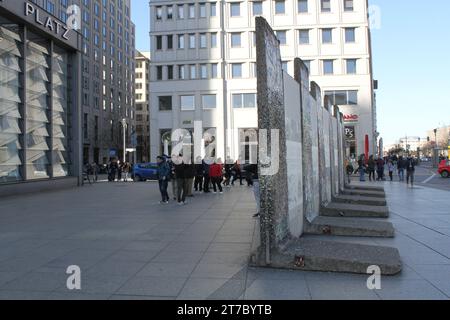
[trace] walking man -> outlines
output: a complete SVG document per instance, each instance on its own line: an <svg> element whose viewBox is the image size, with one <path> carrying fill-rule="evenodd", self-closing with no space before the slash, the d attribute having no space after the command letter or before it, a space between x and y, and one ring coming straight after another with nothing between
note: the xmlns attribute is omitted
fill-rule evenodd
<svg viewBox="0 0 450 320"><path fill-rule="evenodd" d="M214 162L210 167L210 176L213 187L214 193L215 195L219 189L220 194L224 193L223 192L222 186L223 174L223 166L220 159L219 160Z"/></svg>
<svg viewBox="0 0 450 320"><path fill-rule="evenodd" d="M410 156L409 156L406 161L407 182L407 184L408 186L411 181L411 187L413 187L414 183L415 165L415 163L414 159Z"/></svg>
<svg viewBox="0 0 450 320"><path fill-rule="evenodd" d="M177 184L177 197L178 205L184 205L186 204L186 200L188 189L188 182L187 184L188 179L186 179L186 165L183 160L181 155L178 159L178 161L174 162L174 167Z"/></svg>
<svg viewBox="0 0 450 320"><path fill-rule="evenodd" d="M167 191L168 187L168 183L170 179L170 168L167 162L164 157L159 156L157 159L158 166L158 170L157 172L159 184L159 189L161 194L162 200L159 204L168 204L169 202L169 196Z"/></svg>
<svg viewBox="0 0 450 320"><path fill-rule="evenodd" d="M401 156L398 161L398 170L399 178L400 182L401 182L405 181L404 170L405 172L406 166L406 160Z"/></svg>

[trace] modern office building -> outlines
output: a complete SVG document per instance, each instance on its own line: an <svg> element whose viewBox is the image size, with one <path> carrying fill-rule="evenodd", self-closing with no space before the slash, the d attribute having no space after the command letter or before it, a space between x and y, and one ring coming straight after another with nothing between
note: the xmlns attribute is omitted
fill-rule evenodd
<svg viewBox="0 0 450 320"><path fill-rule="evenodd" d="M372 154L377 154L376 110L372 69L370 32L367 0L274 0L176 1L150 0L151 72L150 94L151 116L151 150L152 156L169 151L172 130L182 128L192 132L196 122L201 122L202 130L209 133L204 137L204 144L216 142L216 155L224 158L228 156L234 159L248 156L248 147L253 141L257 125L256 80L255 16L263 15L276 32L280 41L284 69L293 75L293 60L297 57L302 58L310 69L311 80L317 82L331 102L340 106L345 116L349 154L363 154L367 150Z"/></svg>
<svg viewBox="0 0 450 320"><path fill-rule="evenodd" d="M65 22L74 13L79 14L79 30L83 37L82 48L83 57L82 62L82 98L83 140L83 162L104 164L112 157L123 158L123 129L122 120L126 118L126 145L129 146L131 142L131 134L134 129L134 116L135 112L134 99L134 85L135 27L130 18L130 0L34 0L32 1ZM72 6L76 5L79 9Z"/></svg>
<svg viewBox="0 0 450 320"><path fill-rule="evenodd" d="M50 14L38 5L28 1L0 1L0 196L78 185L82 166L81 115L81 80L82 46L81 35L59 18Z"/></svg>
<svg viewBox="0 0 450 320"><path fill-rule="evenodd" d="M136 129L137 143L136 147L137 157L137 162L142 163L151 162L150 155L150 100L149 89L150 77L150 52L141 52L137 51L136 56L136 78L135 88L136 114Z"/></svg>

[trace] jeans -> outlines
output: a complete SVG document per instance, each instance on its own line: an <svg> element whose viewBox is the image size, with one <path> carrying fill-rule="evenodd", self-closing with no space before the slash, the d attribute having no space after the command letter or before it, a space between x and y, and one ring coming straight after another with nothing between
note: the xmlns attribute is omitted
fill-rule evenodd
<svg viewBox="0 0 450 320"><path fill-rule="evenodd" d="M177 178L177 199L179 203L181 202L185 202L186 200L188 189L188 183L189 179L179 178Z"/></svg>
<svg viewBox="0 0 450 320"><path fill-rule="evenodd" d="M209 193L210 191L209 192L210 177L208 176L204 176L204 183L203 190L205 193Z"/></svg>
<svg viewBox="0 0 450 320"><path fill-rule="evenodd" d="M361 182L365 182L365 172L364 168L360 168L362 169L359 169L360 179Z"/></svg>
<svg viewBox="0 0 450 320"><path fill-rule="evenodd" d="M203 190L203 176L196 176L195 179L194 187L195 191L199 191L202 192Z"/></svg>
<svg viewBox="0 0 450 320"><path fill-rule="evenodd" d="M213 177L211 178L214 192L217 192L217 189L219 189L219 192L223 192L222 185L221 185L223 178L221 177Z"/></svg>
<svg viewBox="0 0 450 320"><path fill-rule="evenodd" d="M404 173L404 169L400 169L398 170L399 176L399 178L402 183L405 179Z"/></svg>
<svg viewBox="0 0 450 320"><path fill-rule="evenodd" d="M410 181L412 186L414 183L414 176L415 172L413 171L407 171L407 183L408 185Z"/></svg>
<svg viewBox="0 0 450 320"><path fill-rule="evenodd" d="M259 181L255 180L253 182L253 190L255 199L257 206L257 213L260 213L260 186Z"/></svg>
<svg viewBox="0 0 450 320"><path fill-rule="evenodd" d="M373 169L369 169L369 180L372 181L372 180L375 181L375 170Z"/></svg>
<svg viewBox="0 0 450 320"><path fill-rule="evenodd" d="M159 189L162 197L162 201L164 202L169 201L169 196L167 191L168 187L168 181L166 180L159 180Z"/></svg>

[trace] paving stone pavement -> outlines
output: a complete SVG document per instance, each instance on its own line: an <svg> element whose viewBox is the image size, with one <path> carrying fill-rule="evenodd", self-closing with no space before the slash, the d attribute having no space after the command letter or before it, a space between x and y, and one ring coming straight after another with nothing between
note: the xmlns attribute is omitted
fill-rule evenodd
<svg viewBox="0 0 450 320"><path fill-rule="evenodd" d="M169 299L198 300L214 299L253 300L290 299L298 300L309 299L450 299L450 211L448 203L449 192L421 187L409 189L403 184L386 182L385 186L391 214L389 221L394 222L398 235L393 239L334 237L341 241L386 245L399 247L405 269L399 276L382 278L382 289L378 291L367 290L367 275L336 274L248 268L247 263L254 234L259 222L251 217L256 209L251 189L238 186L222 194L198 195L182 208L173 203L161 207L156 183L144 183L100 183L82 188L0 199L0 299L49 299L78 300L130 299L147 300ZM74 264L81 268L81 291L69 291L66 286L66 268Z"/></svg>

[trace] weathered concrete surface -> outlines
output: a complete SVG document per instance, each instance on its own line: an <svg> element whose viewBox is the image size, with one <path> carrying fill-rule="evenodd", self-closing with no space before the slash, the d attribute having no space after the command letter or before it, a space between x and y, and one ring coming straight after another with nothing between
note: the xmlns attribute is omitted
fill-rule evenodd
<svg viewBox="0 0 450 320"><path fill-rule="evenodd" d="M336 272L366 274L369 266L375 265L380 267L382 275L395 275L401 272L402 268L399 251L395 248L336 242L311 239L306 236L291 243L283 251L273 252L273 259L270 267L295 270L312 271Z"/></svg>
<svg viewBox="0 0 450 320"><path fill-rule="evenodd" d="M331 217L356 217L379 218L389 218L389 211L388 207L378 206L359 205L338 203L333 202L321 208L321 215Z"/></svg>
<svg viewBox="0 0 450 320"><path fill-rule="evenodd" d="M260 134L259 149L259 166L261 209L261 245L259 258L262 264L270 259L270 250L278 247L290 237L289 224L288 181L286 159L286 137L283 75L279 41L271 28L264 18L256 17L256 44L258 77L257 75L258 126Z"/></svg>
<svg viewBox="0 0 450 320"><path fill-rule="evenodd" d="M369 219L353 218L317 217L313 222L305 226L305 234L325 235L348 236L392 238L395 236L395 230L391 222L368 220Z"/></svg>
<svg viewBox="0 0 450 320"><path fill-rule="evenodd" d="M386 197L386 195L384 191L380 191L362 190L344 189L341 193L345 195L352 195L368 197L381 198L385 199Z"/></svg>
<svg viewBox="0 0 450 320"><path fill-rule="evenodd" d="M301 160L303 155L302 122L300 98L300 84L285 72L283 77L284 93L285 120L286 142L286 156L285 158L287 170L288 187L287 191L288 195L289 209L288 215L289 219L289 231L291 236L295 238L300 237L303 233L304 212L303 193L303 164Z"/></svg>
<svg viewBox="0 0 450 320"><path fill-rule="evenodd" d="M373 191L385 192L385 189L382 187L372 186L360 185L356 185L346 184L345 187L346 189L353 190Z"/></svg>
<svg viewBox="0 0 450 320"><path fill-rule="evenodd" d="M387 202L386 200L381 198L367 197L362 196L358 195L341 195L341 194L333 198L333 202L341 203L356 204L364 205L381 206L387 206Z"/></svg>
<svg viewBox="0 0 450 320"><path fill-rule="evenodd" d="M319 215L320 201L320 197L318 156L317 115L318 106L321 104L321 98L320 89L313 85L314 89L310 91L309 71L301 59L298 58L294 60L295 79L300 85L301 112L302 126L303 150L302 157L303 171L309 173L303 175L303 192L304 214L307 221L311 221Z"/></svg>

